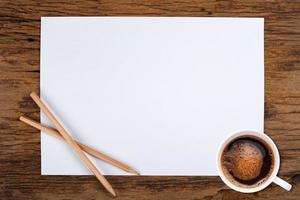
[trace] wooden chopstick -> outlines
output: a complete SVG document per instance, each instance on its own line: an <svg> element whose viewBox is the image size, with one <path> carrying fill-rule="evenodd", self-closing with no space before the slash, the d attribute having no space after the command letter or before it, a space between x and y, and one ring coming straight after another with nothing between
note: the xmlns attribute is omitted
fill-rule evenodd
<svg viewBox="0 0 300 200"><path fill-rule="evenodd" d="M139 173L130 167L125 164L118 161L96 150L77 141L76 141L80 148L91 155L104 161L121 169L127 172L139 175ZM60 134L60 133L56 131L56 130L49 127L45 126L38 122L27 117L21 116L20 119L23 122L33 127L61 140L65 140L64 139Z"/></svg>
<svg viewBox="0 0 300 200"><path fill-rule="evenodd" d="M34 101L45 114L50 120L64 139L69 144L82 160L90 170L97 178L108 191L114 196L116 196L116 194L113 189L109 182L106 179L99 171L96 167L84 153L80 148L79 146L73 139L66 131L49 110L46 105L42 102L36 93L32 92L30 95L31 97Z"/></svg>

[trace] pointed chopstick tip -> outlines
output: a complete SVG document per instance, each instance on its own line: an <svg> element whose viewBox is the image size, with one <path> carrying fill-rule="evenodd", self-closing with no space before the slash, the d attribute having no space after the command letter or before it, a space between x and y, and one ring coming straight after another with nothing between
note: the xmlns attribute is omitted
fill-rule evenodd
<svg viewBox="0 0 300 200"><path fill-rule="evenodd" d="M127 171L129 172L135 175L141 176L140 175L140 173L135 170L131 168Z"/></svg>
<svg viewBox="0 0 300 200"><path fill-rule="evenodd" d="M115 197L117 196L113 188L111 187L105 187L111 194L114 198Z"/></svg>

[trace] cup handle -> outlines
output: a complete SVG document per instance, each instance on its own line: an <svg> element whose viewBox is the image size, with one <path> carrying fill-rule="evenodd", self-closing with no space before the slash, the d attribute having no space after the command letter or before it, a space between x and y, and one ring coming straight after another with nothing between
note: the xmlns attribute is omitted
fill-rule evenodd
<svg viewBox="0 0 300 200"><path fill-rule="evenodd" d="M283 188L288 191L290 191L292 187L292 185L280 178L276 176L274 180L273 181L273 182Z"/></svg>

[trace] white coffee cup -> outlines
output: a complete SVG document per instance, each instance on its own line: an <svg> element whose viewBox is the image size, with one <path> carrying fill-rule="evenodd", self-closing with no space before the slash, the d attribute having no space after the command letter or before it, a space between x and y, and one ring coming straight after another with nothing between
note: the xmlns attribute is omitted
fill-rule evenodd
<svg viewBox="0 0 300 200"><path fill-rule="evenodd" d="M218 152L217 159L217 165L218 173L224 183L230 188L239 192L246 193L252 193L260 191L264 189L272 183L272 182L280 186L285 189L285 190L290 191L292 187L292 185L283 180L277 176L279 170L280 162L280 157L279 152L275 144L270 137L263 133L259 133L255 131L249 130L243 130L245 131L240 131L233 134L226 139L225 140L221 145ZM238 186L232 183L224 174L222 168L222 164L221 157L225 147L231 142L235 139L242 136L253 136L261 139L267 143L271 148L272 151L274 155L274 165L273 170L270 176L263 182L259 185L255 187L251 188L249 188Z"/></svg>

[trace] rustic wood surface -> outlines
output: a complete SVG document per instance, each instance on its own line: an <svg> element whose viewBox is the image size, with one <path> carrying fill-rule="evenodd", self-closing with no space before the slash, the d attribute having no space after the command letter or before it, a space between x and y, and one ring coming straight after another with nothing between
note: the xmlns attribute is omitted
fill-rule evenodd
<svg viewBox="0 0 300 200"><path fill-rule="evenodd" d="M68 1L48 0L44 1L28 0L0 0L0 199L16 200L33 199L113 199L100 185L96 178L91 176L40 176L40 136L36 130L20 122L17 117L24 114L35 119L39 119L39 110L29 96L30 91L39 92L40 16L47 16L148 16L222 16L265 17L265 131L274 139L280 150L282 160L280 175L293 184L292 192L287 192L277 186L272 185L263 191L253 194L242 194L231 190L225 186L218 177L131 177L111 176L107 177L115 189L118 195L117 199L254 199L300 199L300 54L300 1L278 1L272 0L262 1L254 0L250 1L184 0L169 1L125 0L116 1L110 0L93 1L87 0Z"/></svg>

